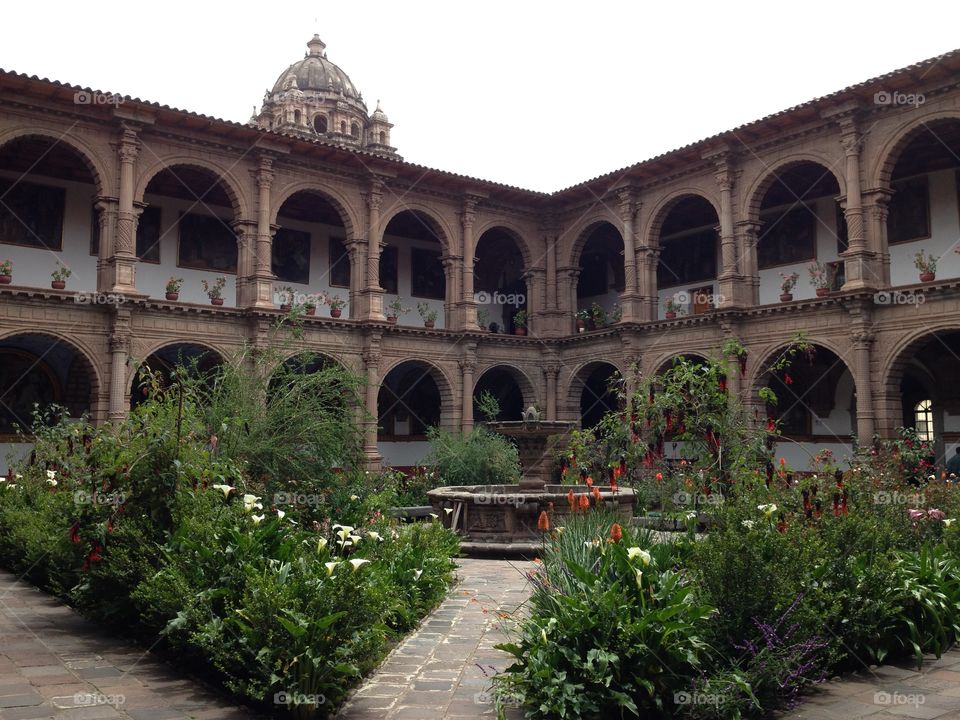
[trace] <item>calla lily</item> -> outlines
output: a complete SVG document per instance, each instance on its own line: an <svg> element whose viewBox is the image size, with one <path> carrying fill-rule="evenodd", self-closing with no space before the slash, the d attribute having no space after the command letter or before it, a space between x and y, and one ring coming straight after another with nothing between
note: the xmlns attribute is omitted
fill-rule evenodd
<svg viewBox="0 0 960 720"><path fill-rule="evenodd" d="M370 539L373 540L378 541L382 541L383 539L380 534L374 531L369 531L367 534Z"/></svg>
<svg viewBox="0 0 960 720"><path fill-rule="evenodd" d="M749 520L743 520L741 524L745 527L749 529L752 529L755 525L755 521L751 520L747 519Z"/></svg>
<svg viewBox="0 0 960 720"><path fill-rule="evenodd" d="M762 511L766 517L772 516L778 509L776 504L764 504L758 506L758 510Z"/></svg>
<svg viewBox="0 0 960 720"><path fill-rule="evenodd" d="M338 564L338 562L332 561L324 563L328 576L332 576L334 571Z"/></svg>
<svg viewBox="0 0 960 720"><path fill-rule="evenodd" d="M278 519L282 519L286 515L285 511L277 509L277 513Z"/></svg>
<svg viewBox="0 0 960 720"><path fill-rule="evenodd" d="M264 513L259 515L251 515L251 519L253 520L254 524L259 524L261 523L265 517Z"/></svg>
<svg viewBox="0 0 960 720"><path fill-rule="evenodd" d="M453 511L453 509L451 508L444 508L445 515L446 514L450 515Z"/></svg>
<svg viewBox="0 0 960 720"><path fill-rule="evenodd" d="M48 477L47 479L47 483L51 486L56 486L58 485L58 481L54 478Z"/></svg>
<svg viewBox="0 0 960 720"><path fill-rule="evenodd" d="M56 476L56 471L54 470L46 470L46 472L47 480L50 481L55 480Z"/></svg>
<svg viewBox="0 0 960 720"><path fill-rule="evenodd" d="M321 551L326 547L328 543L326 539L322 537L318 540L317 551Z"/></svg>
<svg viewBox="0 0 960 720"><path fill-rule="evenodd" d="M352 501L356 501L360 499L358 495L353 494L350 496L350 500Z"/></svg>
<svg viewBox="0 0 960 720"><path fill-rule="evenodd" d="M641 570L637 570L636 573L636 583L638 588L642 587L641 586L641 582L643 573Z"/></svg>
<svg viewBox="0 0 960 720"><path fill-rule="evenodd" d="M430 512L429 515L432 519L432 520L436 520L440 517L435 513Z"/></svg>
<svg viewBox="0 0 960 720"><path fill-rule="evenodd" d="M414 569L413 572L415 577L415 581L419 580L424 570L420 569Z"/></svg>
<svg viewBox="0 0 960 720"><path fill-rule="evenodd" d="M946 527L950 527L955 521L955 519L951 518L947 518L949 519L943 519L944 526Z"/></svg>
<svg viewBox="0 0 960 720"><path fill-rule="evenodd" d="M258 509L262 509L262 504L258 502L261 497L250 494L245 494L243 497L243 501L244 509L248 512L252 511L254 508Z"/></svg>
<svg viewBox="0 0 960 720"><path fill-rule="evenodd" d="M363 565L370 562L370 560L364 559L358 559L354 558L349 561L353 568L354 572L356 571Z"/></svg>
<svg viewBox="0 0 960 720"><path fill-rule="evenodd" d="M649 552L638 547L631 547L627 549L628 558L632 560L639 557L644 566L649 566L651 562L652 558Z"/></svg>
<svg viewBox="0 0 960 720"><path fill-rule="evenodd" d="M211 486L213 489L220 490L224 495L226 499L229 495L234 489L233 487L226 484L216 484Z"/></svg>

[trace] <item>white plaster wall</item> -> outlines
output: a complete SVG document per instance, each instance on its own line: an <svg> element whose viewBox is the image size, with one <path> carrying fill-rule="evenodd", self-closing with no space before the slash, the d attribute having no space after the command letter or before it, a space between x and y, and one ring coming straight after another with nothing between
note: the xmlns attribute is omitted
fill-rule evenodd
<svg viewBox="0 0 960 720"><path fill-rule="evenodd" d="M816 296L815 288L810 282L808 270L811 260L803 262L759 270L760 283L759 292L759 301L761 305L778 303L781 292L781 272L787 275L795 271L798 275L797 283L792 292L795 300L812 298ZM817 258L822 264L838 260L835 207L833 198L819 198L814 204L816 216L816 248Z"/></svg>
<svg viewBox="0 0 960 720"><path fill-rule="evenodd" d="M384 309L399 296L404 308L410 308L410 312L399 316L397 321L399 325L423 327L423 320L417 310L417 304L422 301L426 302L430 308L437 311L437 318L435 322L435 328L443 328L445 320L444 313L444 300L438 299L414 297L411 293L411 256L410 249L415 247L432 250L440 250L439 244L421 241L385 235L385 242L398 248L398 294L384 293Z"/></svg>
<svg viewBox="0 0 960 720"><path fill-rule="evenodd" d="M33 448L33 443L0 443L0 476L5 476L10 467L29 455Z"/></svg>
<svg viewBox="0 0 960 720"><path fill-rule="evenodd" d="M960 212L958 208L958 192L954 169L929 173L931 238L895 244L889 246L891 285L915 284L919 282L919 274L914 264L914 255L921 250L938 258L936 275L938 280L960 276L960 254L954 252L960 240Z"/></svg>
<svg viewBox="0 0 960 720"><path fill-rule="evenodd" d="M780 458L784 458L788 467L793 470L806 471L814 470L811 459L823 449L829 449L834 453L835 462L840 469L846 469L848 460L853 456L851 444L839 442L826 442L822 443L806 442L795 443L791 442L778 442L775 446L775 457L778 464Z"/></svg>
<svg viewBox="0 0 960 720"><path fill-rule="evenodd" d="M378 442L378 450L382 457L384 464L394 466L412 466L417 464L429 453L431 446L430 441L414 441L412 442Z"/></svg>
<svg viewBox="0 0 960 720"><path fill-rule="evenodd" d="M674 286L667 288L658 289L658 319L665 319L667 301L673 299L678 302L687 315L693 314L693 295L695 290L709 287L711 292L714 296L714 306L719 305L719 289L717 281L705 281L687 286Z"/></svg>
<svg viewBox="0 0 960 720"><path fill-rule="evenodd" d="M66 181L40 176L26 176L25 180L41 184L65 188L66 192L62 239L62 251L58 252L42 249L6 244L0 244L0 261L8 259L13 262L13 285L50 289L51 274L56 268L58 259L73 272L67 280L67 291L96 292L96 274L97 258L89 254L94 185ZM0 170L0 177L13 180L19 179L22 174Z"/></svg>

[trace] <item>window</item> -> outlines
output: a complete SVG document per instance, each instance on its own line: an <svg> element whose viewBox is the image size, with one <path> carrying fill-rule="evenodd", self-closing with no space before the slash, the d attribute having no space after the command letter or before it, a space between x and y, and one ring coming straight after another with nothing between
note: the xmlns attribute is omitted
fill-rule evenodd
<svg viewBox="0 0 960 720"><path fill-rule="evenodd" d="M889 205L888 226L888 243L893 244L930 237L929 193L928 180L926 176L894 181L890 184L893 192Z"/></svg>
<svg viewBox="0 0 960 720"><path fill-rule="evenodd" d="M309 284L311 238L310 233L281 227L276 233L272 244L271 263L273 272L279 281L302 284Z"/></svg>
<svg viewBox="0 0 960 720"><path fill-rule="evenodd" d="M350 259L344 242L342 238L329 237L329 285L336 287L350 287Z"/></svg>
<svg viewBox="0 0 960 720"><path fill-rule="evenodd" d="M62 233L66 191L62 188L41 185L25 181L13 182L0 179L0 197L4 198L0 206L0 243L56 250L62 250Z"/></svg>
<svg viewBox="0 0 960 720"><path fill-rule="evenodd" d="M238 253L236 238L226 221L218 217L189 213L181 214L178 220L179 238L177 263L179 267L213 271L225 273L236 273Z"/></svg>
<svg viewBox="0 0 960 720"><path fill-rule="evenodd" d="M360 127L357 123L353 123L351 127L351 133L352 137L358 139L360 136Z"/></svg>
<svg viewBox="0 0 960 720"><path fill-rule="evenodd" d="M326 134L328 130L328 121L326 115L317 115L314 119L314 127L315 131L319 134Z"/></svg>
<svg viewBox="0 0 960 720"><path fill-rule="evenodd" d="M298 125L301 123L301 113L299 110L295 110L294 115L294 123Z"/></svg>
<svg viewBox="0 0 960 720"><path fill-rule="evenodd" d="M445 299L445 277L440 252L421 248L411 248L411 295L417 297L439 299Z"/></svg>
<svg viewBox="0 0 960 720"><path fill-rule="evenodd" d="M765 269L782 265L808 261L816 257L816 226L817 220L814 209L805 205L799 205L786 210L775 211L761 214L763 225L757 247L758 268Z"/></svg>
<svg viewBox="0 0 960 720"><path fill-rule="evenodd" d="M658 287L666 287L714 279L717 273L717 233L712 229L700 231L680 238L662 240L661 253L657 270Z"/></svg>
<svg viewBox="0 0 960 720"><path fill-rule="evenodd" d="M139 260L150 263L160 264L160 249L162 210L157 206L149 206L142 211L137 224L136 252ZM91 215L90 244L90 254L95 256L99 255L100 224L99 219L100 213L93 207Z"/></svg>
<svg viewBox="0 0 960 720"><path fill-rule="evenodd" d="M340 133L342 134L346 134L346 123L345 121L341 121L340 126Z"/></svg>
<svg viewBox="0 0 960 720"><path fill-rule="evenodd" d="M914 406L914 418L917 435L920 440L929 441L934 441L934 429L932 407L932 403L930 399L920 401Z"/></svg>
<svg viewBox="0 0 960 720"><path fill-rule="evenodd" d="M393 294L398 294L398 249L393 246L388 246L382 249L380 258L379 275L379 285L387 292Z"/></svg>
<svg viewBox="0 0 960 720"><path fill-rule="evenodd" d="M379 144L382 145L386 145L386 137L385 132L381 131L379 134Z"/></svg>

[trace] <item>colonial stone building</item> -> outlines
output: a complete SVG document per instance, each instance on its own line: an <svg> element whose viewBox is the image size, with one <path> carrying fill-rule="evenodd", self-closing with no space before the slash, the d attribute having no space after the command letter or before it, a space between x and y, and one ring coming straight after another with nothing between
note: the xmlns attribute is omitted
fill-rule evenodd
<svg viewBox="0 0 960 720"><path fill-rule="evenodd" d="M844 452L853 436L890 435L900 425L914 426L936 441L941 457L960 441L960 258L955 251L960 232L960 52L948 53L552 194L539 193L404 162L390 144L390 124L379 106L370 115L360 93L314 36L305 58L285 69L248 125L0 70L0 261L12 260L12 282L0 285L0 451L24 452L12 431L36 402L58 402L103 422L120 420L137 399L136 370L144 362L160 368L186 356L216 362L243 347L267 344L284 300L336 295L345 305L338 319L321 305L296 349L359 372L368 379L365 448L371 464L412 465L425 451L424 427L471 428L475 396L487 388L500 397L505 417L537 403L548 418L594 421L613 403L605 384L614 372L655 372L678 355L703 356L735 337L748 349L744 372L729 378L730 390L750 397L772 382L785 398L778 408L787 436L777 451L799 466L820 446ZM789 386L766 367L803 330L818 350L791 370ZM921 281L915 255L939 259L934 280ZM63 290L50 287L58 262L72 271ZM202 289L222 279L222 305L213 305ZM825 272L820 293L807 278L812 260ZM796 271L800 280L782 300L782 281ZM390 305L421 308L390 321ZM166 298L170 278L183 280L176 300ZM593 320L578 328L578 312Z"/></svg>

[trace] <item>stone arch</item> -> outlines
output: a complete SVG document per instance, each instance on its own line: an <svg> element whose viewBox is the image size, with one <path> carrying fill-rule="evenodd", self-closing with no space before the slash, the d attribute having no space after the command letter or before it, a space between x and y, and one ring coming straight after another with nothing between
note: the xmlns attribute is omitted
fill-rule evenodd
<svg viewBox="0 0 960 720"><path fill-rule="evenodd" d="M677 352L671 351L660 356L651 366L654 368L653 375L658 375L669 369L675 361L681 358L697 361L707 362L709 359L706 353L698 351L687 351Z"/></svg>
<svg viewBox="0 0 960 720"><path fill-rule="evenodd" d="M523 231L511 222L500 219L492 219L482 223L475 228L474 233L475 250L484 234L491 230L501 230L512 238L515 243L522 256L525 269L529 269L538 263L534 262L532 244L527 242L524 236Z"/></svg>
<svg viewBox="0 0 960 720"><path fill-rule="evenodd" d="M65 135L61 132L49 131L42 127L32 127L28 128L14 128L0 133L0 150L10 143L25 137L38 137L51 140L56 144L60 143L68 147L77 154L89 170L94 180L97 195L109 195L113 193L114 175L108 169L111 165L104 160L97 149L82 138L74 135Z"/></svg>
<svg viewBox="0 0 960 720"><path fill-rule="evenodd" d="M453 429L457 402L453 390L454 386L447 374L440 366L427 359L399 358L388 366L381 374L381 381L378 393L378 423L380 419L380 399L383 393L387 389L386 384L391 374L407 365L414 369L419 369L422 374L421 377L429 377L436 386L439 396L439 426L449 429ZM398 400L403 401L403 395Z"/></svg>
<svg viewBox="0 0 960 720"><path fill-rule="evenodd" d="M143 352L142 357L132 358L127 369L125 382L127 387L132 383L140 366L150 357L171 346L178 345L191 345L203 348L219 356L223 362L229 361L232 353L223 347L205 340L183 339L176 340L161 340L147 347Z"/></svg>
<svg viewBox="0 0 960 720"><path fill-rule="evenodd" d="M778 172L803 163L811 163L821 166L824 170L832 175L839 187L841 196L845 196L847 191L843 171L843 155L832 156L818 152L805 152L792 154L768 165L764 164L763 168L746 189L742 196L744 205L742 209L741 218L757 222L759 219L762 201L767 192L777 180ZM835 171L838 166L841 172Z"/></svg>
<svg viewBox="0 0 960 720"><path fill-rule="evenodd" d="M960 321L953 319L944 319L938 322L925 323L923 327L901 337L895 345L890 348L881 362L880 372L879 376L883 387L886 392L892 392L894 396L899 394L899 383L912 355L921 349L937 335L945 333L960 333Z"/></svg>
<svg viewBox="0 0 960 720"><path fill-rule="evenodd" d="M748 386L754 394L761 387L760 383L768 372L770 361L777 357L791 346L795 340L788 340L769 344L765 348L755 351L751 350L750 354L756 356L757 361L749 364L753 366L748 375ZM833 353L846 367L852 373L852 358L847 356L846 349L842 348L833 340L829 338L804 338L812 346L819 346Z"/></svg>
<svg viewBox="0 0 960 720"><path fill-rule="evenodd" d="M537 405L536 389L526 372L517 366L510 363L496 362L485 367L477 373L472 396L477 397L477 390L482 388L481 384L485 376L494 371L502 371L507 373L516 384L521 394L521 412L531 405ZM520 416L504 418L510 420L520 420Z"/></svg>
<svg viewBox="0 0 960 720"><path fill-rule="evenodd" d="M904 149L922 130L929 129L929 125L947 121L960 121L960 110L937 110L927 112L917 117L915 112L909 113L909 119L902 123L890 133L887 139L873 155L877 160L868 177L867 188L889 188L892 172Z"/></svg>
<svg viewBox="0 0 960 720"><path fill-rule="evenodd" d="M442 216L433 208L425 204L407 202L400 199L384 213L381 219L378 238L382 241L386 233L386 229L394 218L405 212L413 213L422 222L425 217L429 221L425 224L437 238L444 253L449 255L454 249L454 245L457 235Z"/></svg>
<svg viewBox="0 0 960 720"><path fill-rule="evenodd" d="M186 360L196 359L201 373L207 373L228 362L228 356L212 347L208 343L189 340L161 342L142 358L128 364L125 387L130 395L130 408L136 407L147 395L146 388L140 382L140 372L146 368L161 375L164 383L169 382L173 368L172 358L162 357L164 350L176 350L178 356L183 352ZM143 390L142 394L137 390Z"/></svg>
<svg viewBox="0 0 960 720"><path fill-rule="evenodd" d="M591 376L598 370L609 369L612 376L615 371L622 377L627 377L624 369L615 363L607 360L592 360L581 363L570 373L566 392L564 396L566 400L566 414L571 417L582 418L582 404L583 394L587 388ZM603 403L602 397L595 397L594 403Z"/></svg>
<svg viewBox="0 0 960 720"><path fill-rule="evenodd" d="M574 238L565 260L567 266L577 268L584 247L592 234L601 224L606 223L612 225L622 235L620 221L612 211L597 214L584 219L568 232L561 233L561 240L566 237Z"/></svg>
<svg viewBox="0 0 960 720"><path fill-rule="evenodd" d="M333 188L324 186L312 180L298 180L287 184L273 195L271 202L271 211L270 222L276 226L280 211L286 201L299 192L309 192L320 196L336 210L344 227L348 240L358 237L360 230L363 226L359 213L351 205L349 200L344 194Z"/></svg>
<svg viewBox="0 0 960 720"><path fill-rule="evenodd" d="M196 156L183 155L157 159L153 164L141 171L135 185L134 200L143 202L146 191L151 181L162 172L166 170L173 172L176 167L188 167L208 172L214 175L226 194L231 203L234 216L233 220L252 217L250 200L243 193L244 186L229 169L225 169L212 162Z"/></svg>
<svg viewBox="0 0 960 720"><path fill-rule="evenodd" d="M641 236L648 247L659 247L660 235L663 224L668 215L679 202L690 197L699 197L709 203L714 210L718 218L720 217L720 207L719 198L712 194L694 186L689 186L674 190L657 201L649 214L646 228L642 232Z"/></svg>

